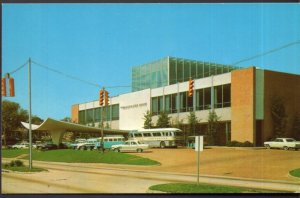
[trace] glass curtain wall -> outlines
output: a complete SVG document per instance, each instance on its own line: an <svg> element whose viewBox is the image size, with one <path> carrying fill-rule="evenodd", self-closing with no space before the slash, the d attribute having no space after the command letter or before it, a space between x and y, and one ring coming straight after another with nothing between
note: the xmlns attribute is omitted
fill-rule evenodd
<svg viewBox="0 0 300 198"><path fill-rule="evenodd" d="M90 109L79 111L79 124L83 124L99 122L101 121L102 111L103 107L97 107L99 108ZM105 107L104 106L106 116L104 117L104 121L119 120L119 104L114 104L116 105L112 105Z"/></svg>
<svg viewBox="0 0 300 198"><path fill-rule="evenodd" d="M164 86L168 85L168 58L166 58L150 63L135 67L132 68L132 92L150 88L155 88Z"/></svg>

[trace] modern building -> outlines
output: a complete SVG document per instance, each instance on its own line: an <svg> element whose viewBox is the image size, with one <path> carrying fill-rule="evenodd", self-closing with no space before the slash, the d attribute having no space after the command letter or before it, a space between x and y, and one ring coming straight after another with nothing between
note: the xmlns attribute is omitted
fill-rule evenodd
<svg viewBox="0 0 300 198"><path fill-rule="evenodd" d="M297 113L300 113L300 75L277 72L260 69L255 67L241 68L235 67L231 65L226 65L190 60L179 58L167 57L157 61L132 68L132 92L110 98L109 106L105 107L104 114L105 125L113 129L131 130L143 128L144 122L144 114L149 110L153 115L152 119L154 124L157 122L158 114L162 112L167 112L173 125L180 123L187 126L189 113L193 110L200 122L190 134L204 134L207 130L208 116L210 111L214 110L220 118L220 125L217 132L217 145L224 145L229 141L235 140L241 142L248 141L258 146L274 136L273 123L271 114L272 98L281 98L284 103L286 114L286 136L292 136L293 120ZM103 108L99 106L98 98L97 100L85 103L72 105L72 121L80 124L91 125L99 125ZM194 90L192 98L188 96L188 81L190 78L194 80ZM189 127L184 127L184 131L188 130Z"/></svg>

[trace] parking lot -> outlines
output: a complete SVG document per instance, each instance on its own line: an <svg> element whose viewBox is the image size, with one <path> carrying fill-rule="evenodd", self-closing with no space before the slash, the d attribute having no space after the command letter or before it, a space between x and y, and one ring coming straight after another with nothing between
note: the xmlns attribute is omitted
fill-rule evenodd
<svg viewBox="0 0 300 198"><path fill-rule="evenodd" d="M239 177L262 179L295 181L300 181L299 179L292 178L288 174L289 171L300 167L300 151L292 151L276 150L245 148L217 148L204 149L204 151L200 153L200 174L207 175L213 175ZM183 173L189 173L193 174L197 173L197 157L196 153L193 149L181 148L176 149L152 149L147 152L141 153L133 153L136 155L159 161L162 165L142 168L147 170Z"/></svg>

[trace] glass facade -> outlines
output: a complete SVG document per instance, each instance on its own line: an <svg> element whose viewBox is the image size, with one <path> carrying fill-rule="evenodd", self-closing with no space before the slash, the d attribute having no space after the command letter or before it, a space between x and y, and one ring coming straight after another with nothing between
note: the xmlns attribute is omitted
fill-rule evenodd
<svg viewBox="0 0 300 198"><path fill-rule="evenodd" d="M98 107L98 108L82 110L83 111L79 111L79 124L86 124L90 123L101 122L102 112L103 107ZM104 117L104 121L120 120L119 119L119 104L114 104L116 105L112 105L105 107L105 112L106 116Z"/></svg>
<svg viewBox="0 0 300 198"><path fill-rule="evenodd" d="M223 84L225 85L215 86L213 88L209 87L201 89L197 89L195 94L192 98L188 96L187 92L181 92L178 94L176 93L164 96L164 105L163 102L163 96L155 97L151 97L151 109L153 115L157 115L161 112L165 111L167 113L188 112L194 110L194 102L193 97L195 97L195 105L196 111L207 110L212 108L212 91L214 91L214 98L213 102L214 108L223 108L231 106L231 97L230 99L231 91L231 84ZM179 106L177 109L177 102L179 102Z"/></svg>
<svg viewBox="0 0 300 198"><path fill-rule="evenodd" d="M150 88L155 88L174 84L187 81L191 78L193 79L197 79L229 72L239 68L230 65L226 65L207 62L204 62L172 57L167 57L157 61L132 68L132 91L137 91Z"/></svg>
<svg viewBox="0 0 300 198"><path fill-rule="evenodd" d="M168 58L165 58L151 63L136 67L132 67L132 91L137 91L150 88L155 88L164 86L168 85Z"/></svg>

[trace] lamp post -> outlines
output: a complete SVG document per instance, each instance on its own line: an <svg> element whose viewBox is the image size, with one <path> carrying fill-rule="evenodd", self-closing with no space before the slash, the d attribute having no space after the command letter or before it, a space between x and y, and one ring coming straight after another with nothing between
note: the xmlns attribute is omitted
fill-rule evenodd
<svg viewBox="0 0 300 198"><path fill-rule="evenodd" d="M31 119L32 115L31 110L31 58L29 58L28 65L28 78L29 94L29 168L31 171L32 167L32 130Z"/></svg>

